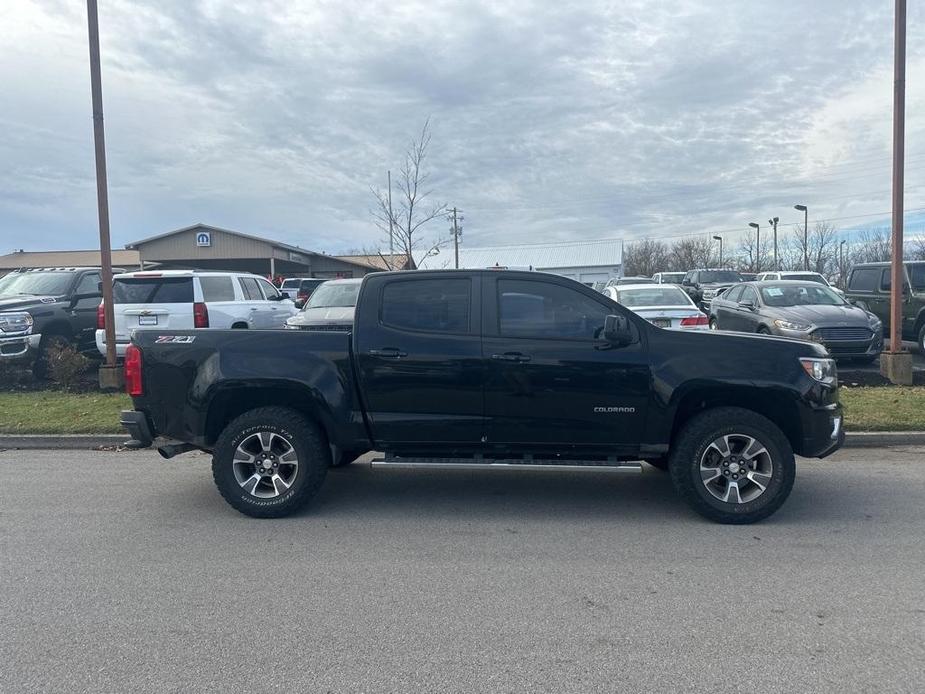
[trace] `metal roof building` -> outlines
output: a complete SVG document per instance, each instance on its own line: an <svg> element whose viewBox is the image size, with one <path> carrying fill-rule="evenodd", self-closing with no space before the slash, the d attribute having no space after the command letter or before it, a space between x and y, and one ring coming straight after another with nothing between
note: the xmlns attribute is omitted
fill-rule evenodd
<svg viewBox="0 0 925 694"><path fill-rule="evenodd" d="M100 250L44 251L32 251L18 250L0 257L0 276L19 268L28 267L99 267L101 263ZM112 262L114 266L128 270L138 269L140 265L140 257L137 250L119 250L112 250Z"/></svg>
<svg viewBox="0 0 925 694"><path fill-rule="evenodd" d="M471 248L459 247L459 267L469 269L500 267L515 269L529 269L548 272L571 278L590 285L596 282L622 276L622 261L623 241L619 239L603 239L599 240ZM454 253L452 248L444 248L437 254L418 261L419 269L441 269L454 267Z"/></svg>
<svg viewBox="0 0 925 694"><path fill-rule="evenodd" d="M143 263L156 263L160 269L198 269L247 271L262 275L307 276L326 278L342 278L361 277L369 272L379 269L359 260L339 258L253 235L202 224L187 227L167 232L128 244L125 248L137 251Z"/></svg>

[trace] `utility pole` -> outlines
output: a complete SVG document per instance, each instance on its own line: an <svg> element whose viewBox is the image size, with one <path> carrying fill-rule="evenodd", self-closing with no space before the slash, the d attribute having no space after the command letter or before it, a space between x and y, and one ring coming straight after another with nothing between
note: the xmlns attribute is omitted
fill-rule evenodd
<svg viewBox="0 0 925 694"><path fill-rule="evenodd" d="M881 373L897 384L912 385L912 363L911 354L903 352L901 340L902 306L904 283L903 248L904 218L904 153L905 97L906 29L906 0L895 0L894 17L894 76L893 131L892 204L892 249L890 311L890 351L881 358Z"/></svg>
<svg viewBox="0 0 925 694"><path fill-rule="evenodd" d="M118 373L116 369L116 353L114 319L112 266L104 131L101 77L101 68L97 0L87 0L92 113L94 136L101 264L102 299L104 306L106 353L106 366L100 370L100 386L105 387L118 387Z"/></svg>
<svg viewBox="0 0 925 694"><path fill-rule="evenodd" d="M777 226L780 218L776 216L769 220L769 224L773 226L773 234L774 270L779 271L780 269L778 257L778 245Z"/></svg>
<svg viewBox="0 0 925 694"><path fill-rule="evenodd" d="M394 245L393 222L393 216L391 194L391 179L390 170L387 171L388 183L388 196L389 230L389 239L390 243L389 250L390 255L388 265L389 270L395 269L392 266L394 260Z"/></svg>
<svg viewBox="0 0 925 694"><path fill-rule="evenodd" d="M452 210L452 216L448 218L452 221L453 225L450 230L454 240L454 246L455 268L459 269L459 241L462 231L462 227L459 223L464 219L455 206Z"/></svg>

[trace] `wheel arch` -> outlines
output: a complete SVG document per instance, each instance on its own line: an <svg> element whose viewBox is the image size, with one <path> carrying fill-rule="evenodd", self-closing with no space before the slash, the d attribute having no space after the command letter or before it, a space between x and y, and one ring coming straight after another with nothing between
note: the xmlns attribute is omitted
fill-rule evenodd
<svg viewBox="0 0 925 694"><path fill-rule="evenodd" d="M333 417L327 404L319 392L303 384L284 382L241 383L226 385L216 390L211 396L207 405L204 434L207 445L213 445L229 422L245 412L263 407L283 407L294 410L309 420L319 425L327 440L331 442L336 441L336 431Z"/></svg>
<svg viewBox="0 0 925 694"><path fill-rule="evenodd" d="M686 422L696 415L707 410L719 407L738 407L760 414L779 427L795 450L801 449L803 433L798 409L794 400L785 393L742 386L710 386L693 388L681 396L676 405L672 422L671 437L672 444Z"/></svg>

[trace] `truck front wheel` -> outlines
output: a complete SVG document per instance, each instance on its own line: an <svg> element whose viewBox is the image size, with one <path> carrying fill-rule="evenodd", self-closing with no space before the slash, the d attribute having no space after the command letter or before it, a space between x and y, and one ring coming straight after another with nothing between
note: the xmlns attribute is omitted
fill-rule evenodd
<svg viewBox="0 0 925 694"><path fill-rule="evenodd" d="M228 503L243 514L260 518L275 518L289 515L302 508L321 486L330 463L330 451L319 428L291 409L280 407L263 407L246 412L229 423L218 438L213 452L212 471L218 490Z"/></svg>
<svg viewBox="0 0 925 694"><path fill-rule="evenodd" d="M724 407L708 410L692 418L679 433L671 450L669 467L673 483L680 496L695 510L708 519L722 523L739 524L753 523L771 515L784 503L791 491L795 477L795 460L789 441L775 423L756 413L742 408Z"/></svg>

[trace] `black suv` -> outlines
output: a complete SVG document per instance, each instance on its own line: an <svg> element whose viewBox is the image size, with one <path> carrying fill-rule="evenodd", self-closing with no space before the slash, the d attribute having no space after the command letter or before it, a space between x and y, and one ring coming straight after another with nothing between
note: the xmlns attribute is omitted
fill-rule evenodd
<svg viewBox="0 0 925 694"><path fill-rule="evenodd" d="M95 356L95 331L97 323L97 311L101 301L101 273L99 268L84 267L19 269L0 278L0 360L32 361L34 375L42 379L46 374L46 353L51 345L71 343L81 351Z"/></svg>
<svg viewBox="0 0 925 694"><path fill-rule="evenodd" d="M744 281L742 275L737 271L726 269L699 269L688 271L682 281L681 286L701 309L709 313L711 302L714 297L732 285Z"/></svg>

